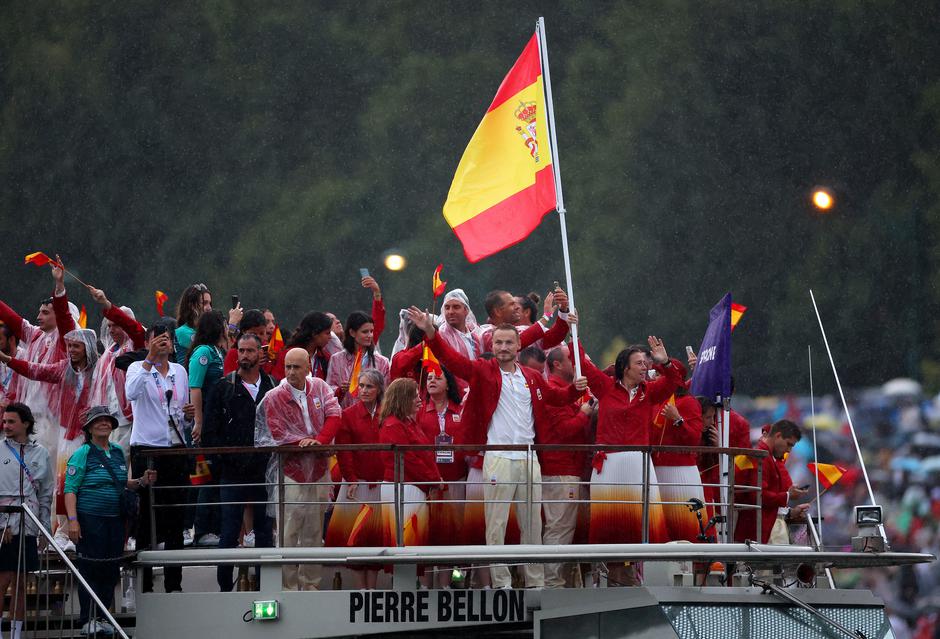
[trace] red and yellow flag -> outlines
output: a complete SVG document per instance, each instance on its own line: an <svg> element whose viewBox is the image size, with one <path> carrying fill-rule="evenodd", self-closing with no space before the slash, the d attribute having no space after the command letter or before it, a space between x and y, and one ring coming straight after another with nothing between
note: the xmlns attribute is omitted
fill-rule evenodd
<svg viewBox="0 0 940 639"><path fill-rule="evenodd" d="M658 427L661 428L665 426L665 417L662 411L660 411L655 414L653 421L653 424ZM669 397L666 403L675 406L675 393Z"/></svg>
<svg viewBox="0 0 940 639"><path fill-rule="evenodd" d="M87 314L86 307L82 304L80 311L78 320L78 324L80 328L87 328Z"/></svg>
<svg viewBox="0 0 940 639"><path fill-rule="evenodd" d="M432 282L432 288L433 296L435 299L444 293L447 282L441 280L440 276L443 265L439 264L433 273Z"/></svg>
<svg viewBox="0 0 940 639"><path fill-rule="evenodd" d="M158 315L162 317L165 315L164 310L164 305L168 300L168 296L163 292L158 289L155 293L156 307L157 307Z"/></svg>
<svg viewBox="0 0 940 639"><path fill-rule="evenodd" d="M268 356L273 359L280 351L284 346L284 341L278 325L276 325L268 346Z"/></svg>
<svg viewBox="0 0 940 639"><path fill-rule="evenodd" d="M736 303L731 303L731 331L733 331L736 326L747 309L747 307Z"/></svg>
<svg viewBox="0 0 940 639"><path fill-rule="evenodd" d="M361 373L363 353L361 349L358 349L354 362L349 383L348 392L354 396L358 396L358 380Z"/></svg>
<svg viewBox="0 0 940 639"><path fill-rule="evenodd" d="M466 257L471 262L476 262L523 240L537 227L544 215L556 207L556 201L538 37L534 34L499 88L495 97L465 150L457 169L443 209L444 217L462 243Z"/></svg>
<svg viewBox="0 0 940 639"><path fill-rule="evenodd" d="M194 472L190 474L190 479L191 485L201 485L208 484L212 479L211 469L204 455L197 455L195 459Z"/></svg>
<svg viewBox="0 0 940 639"><path fill-rule="evenodd" d="M51 263L57 264L57 262L42 252L35 252L25 256L24 260L24 264L33 264L36 266L44 266Z"/></svg>
<svg viewBox="0 0 940 639"><path fill-rule="evenodd" d="M442 376L443 374L439 361L435 356L426 343L423 348L422 364L422 368L429 372L433 372L436 376Z"/></svg>
<svg viewBox="0 0 940 639"><path fill-rule="evenodd" d="M815 473L818 478L820 483L825 489L829 489L843 476L847 469L838 465L821 463L808 463L807 467L810 471Z"/></svg>

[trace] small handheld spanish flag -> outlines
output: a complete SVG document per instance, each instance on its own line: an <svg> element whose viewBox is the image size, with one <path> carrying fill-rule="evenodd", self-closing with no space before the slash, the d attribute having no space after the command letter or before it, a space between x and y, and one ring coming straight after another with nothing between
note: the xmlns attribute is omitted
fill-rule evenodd
<svg viewBox="0 0 940 639"><path fill-rule="evenodd" d="M190 481L191 485L204 485L212 481L212 475L209 464L204 455L197 455L195 459L195 472L190 474Z"/></svg>
<svg viewBox="0 0 940 639"><path fill-rule="evenodd" d="M24 264L33 264L40 267L51 263L58 264L57 262L42 252L35 252L25 256L24 260Z"/></svg>
<svg viewBox="0 0 940 639"><path fill-rule="evenodd" d="M443 265L439 264L433 273L432 284L432 289L434 300L444 293L447 282L440 279L440 275L442 270Z"/></svg>
<svg viewBox="0 0 940 639"><path fill-rule="evenodd" d="M363 353L360 348L357 352L353 365L349 382L348 392L354 396L358 396L358 380L361 373Z"/></svg>
<svg viewBox="0 0 940 639"><path fill-rule="evenodd" d="M269 358L273 358L284 348L284 341L279 326L276 325L270 341L268 347Z"/></svg>
<svg viewBox="0 0 940 639"><path fill-rule="evenodd" d="M86 307L82 304L79 315L78 322L77 322L80 328L87 328L87 314Z"/></svg>
<svg viewBox="0 0 940 639"><path fill-rule="evenodd" d="M443 372L438 359L435 356L426 343L423 348L422 364L422 368L429 372L433 372L438 377L442 376Z"/></svg>
<svg viewBox="0 0 940 639"><path fill-rule="evenodd" d="M825 489L829 489L843 476L847 469L838 465L821 463L808 463L807 467L810 471L815 473L818 478L820 483Z"/></svg>
<svg viewBox="0 0 940 639"><path fill-rule="evenodd" d="M168 301L168 297L163 291L157 290L155 292L156 308L157 306L158 315L162 317L165 315L164 310L164 304Z"/></svg>
<svg viewBox="0 0 940 639"><path fill-rule="evenodd" d="M731 331L733 331L743 315L746 311L748 307L732 302L731 307Z"/></svg>
<svg viewBox="0 0 940 639"><path fill-rule="evenodd" d="M737 470L740 471L752 470L756 467L753 461L749 456L745 455L737 455L734 459L734 464Z"/></svg>
<svg viewBox="0 0 940 639"><path fill-rule="evenodd" d="M665 426L665 417L662 411L658 411L653 420L653 424L658 427L661 428ZM675 406L675 394L672 394L665 404L667 404Z"/></svg>

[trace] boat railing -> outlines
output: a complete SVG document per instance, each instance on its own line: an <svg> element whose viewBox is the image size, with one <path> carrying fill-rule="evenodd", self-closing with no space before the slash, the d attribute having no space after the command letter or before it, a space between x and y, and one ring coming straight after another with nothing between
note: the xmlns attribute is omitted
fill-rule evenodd
<svg viewBox="0 0 940 639"><path fill-rule="evenodd" d="M393 453L394 457L394 494L395 546L404 546L405 507L412 503L405 496L404 484L414 485L429 493L423 503L432 504L447 501L453 503L480 503L481 499L440 499L433 489L440 486L440 482L405 482L404 455L416 451L453 451L476 456L491 451L524 452L527 470L525 481L499 481L500 485L525 485L525 499L487 500L491 503L524 504L528 509L560 501L535 498L533 488L551 484L535 476L535 460L540 453L558 451L581 453L589 456L600 453L638 452L642 459L642 481L622 483L587 481L584 473L576 483L579 487L608 486L640 487L641 499L595 499L582 495L563 501L582 505L603 503L642 506L641 543L650 542L651 506L690 507L689 503L651 498L651 487L692 485L651 480L654 455L666 453L727 457L727 475L716 483L702 482L694 485L715 489L719 495L726 495L728 499L704 500L694 506L705 507L716 515L718 540L727 543L732 541L732 529L736 513L746 510L760 510L762 506L761 486L763 477L761 460L769 454L765 450L703 446L656 446L540 444L524 445L415 445L359 444L318 446L221 447L148 449L140 452L149 458L150 468L155 457L181 455L215 457L233 455L268 453L276 458L276 478L265 483L225 484L229 487L265 485L271 497L268 501L221 502L199 504L197 508L215 508L227 505L275 506L278 521L285 521L285 507L306 504L330 505L334 501L300 501L287 499L287 486L317 485L322 482L285 482L284 456L305 455L330 457L339 452ZM153 497L162 490L194 490L219 487L215 485L161 485L159 479L151 488L150 517L151 539L156 541L156 522L158 509L188 507L190 503L165 503ZM753 485L740 483L735 476L735 459L742 457L751 459L757 478ZM477 481L444 482L444 484L461 484L466 487L491 485L494 479ZM357 503L376 507L389 503L381 500L357 500ZM761 517L757 516L755 541L762 540ZM284 547L284 526L277 526L278 545ZM352 484L364 482L329 481L340 490ZM539 544L541 539L521 539L524 544Z"/></svg>
<svg viewBox="0 0 940 639"><path fill-rule="evenodd" d="M74 628L77 612L74 600L69 601L71 594L84 589L90 600L89 621L102 617L113 626L115 635L124 639L128 639L128 635L116 618L95 592L69 555L58 546L46 526L27 505L2 505L0 513L20 513L37 528L47 550L39 553L40 562L39 569L34 575L28 575L26 570L17 571L11 584L10 601L8 607L11 613L22 603L26 608L27 624L24 628L24 636L36 636L39 632L44 636L71 636L80 629ZM27 579L26 602L17 601L20 591L16 582L20 579ZM83 559L89 561L126 562L127 558L121 556L110 559ZM106 636L96 626L86 636ZM22 547L18 554L18 565L25 567ZM59 566L53 566L53 559L58 559ZM20 534L19 538L24 539L26 534Z"/></svg>

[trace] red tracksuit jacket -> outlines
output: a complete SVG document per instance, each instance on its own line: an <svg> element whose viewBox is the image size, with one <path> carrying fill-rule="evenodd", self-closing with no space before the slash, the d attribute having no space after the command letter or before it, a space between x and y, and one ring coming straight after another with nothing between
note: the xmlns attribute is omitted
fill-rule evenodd
<svg viewBox="0 0 940 639"><path fill-rule="evenodd" d="M469 381L470 392L467 398L468 406L464 413L472 415L472 421L465 424L466 443L486 443L487 432L498 403L502 387L502 375L498 363L495 359L487 360L469 360L453 349L435 333L434 339L429 341L432 351L442 364L457 377ZM580 394L572 384L564 388L551 387L540 375L530 369L520 366L530 392L535 431L545 431L549 426L549 417L546 410L546 405L563 406L576 400Z"/></svg>
<svg viewBox="0 0 940 639"><path fill-rule="evenodd" d="M775 459L771 454L761 460L763 465L762 476L761 543L767 543L779 508L788 505L788 490L793 483L782 461ZM756 510L741 510L738 515L738 519L734 532L734 541L741 542L748 540L756 541ZM736 484L756 485L757 473L756 468L737 472L735 480ZM735 493L736 502L752 504L756 503L755 493L751 491ZM764 441L760 441L755 449L769 452L769 448Z"/></svg>

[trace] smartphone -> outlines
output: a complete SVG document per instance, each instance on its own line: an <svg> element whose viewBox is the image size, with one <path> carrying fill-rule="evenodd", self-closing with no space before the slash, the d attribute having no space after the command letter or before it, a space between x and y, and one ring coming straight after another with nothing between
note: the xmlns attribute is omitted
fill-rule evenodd
<svg viewBox="0 0 940 639"><path fill-rule="evenodd" d="M687 358L691 358L694 354L694 352L693 348L689 345L685 346Z"/></svg>
<svg viewBox="0 0 940 639"><path fill-rule="evenodd" d="M553 286L552 291L555 291L560 289L561 288L559 283L556 279L556 281L553 281Z"/></svg>
<svg viewBox="0 0 940 639"><path fill-rule="evenodd" d="M366 268L360 268L359 270L361 278L365 278L370 276L369 270Z"/></svg>
<svg viewBox="0 0 940 639"><path fill-rule="evenodd" d="M154 339L159 336L167 333L168 329L165 324L159 324L154 327L153 334Z"/></svg>
<svg viewBox="0 0 940 639"><path fill-rule="evenodd" d="M239 295L236 294L231 296L232 301L232 305L231 308L234 309L238 307L239 301Z"/></svg>

